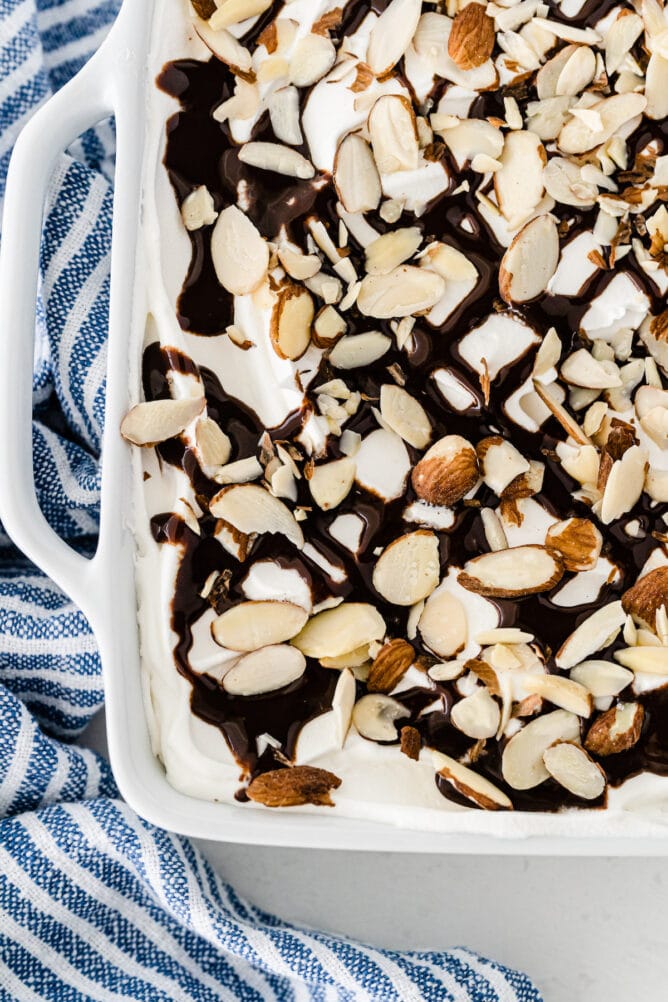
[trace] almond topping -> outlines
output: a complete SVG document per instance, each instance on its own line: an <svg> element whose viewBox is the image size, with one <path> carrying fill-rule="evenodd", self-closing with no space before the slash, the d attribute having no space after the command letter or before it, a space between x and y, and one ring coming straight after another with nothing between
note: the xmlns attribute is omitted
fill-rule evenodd
<svg viewBox="0 0 668 1002"><path fill-rule="evenodd" d="M373 211L378 207L381 197L381 184L373 154L369 145L362 137L356 134L348 134L338 146L334 164L334 181L337 193L347 212L353 213Z"/></svg>
<svg viewBox="0 0 668 1002"><path fill-rule="evenodd" d="M384 743L397 741L398 736L396 721L410 716L408 709L395 699L380 693L374 693L363 696L354 706L352 718L353 724L361 736L369 740Z"/></svg>
<svg viewBox="0 0 668 1002"><path fill-rule="evenodd" d="M418 530L400 537L388 545L378 559L373 572L373 585L377 592L390 603L402 606L411 606L430 595L438 584L440 568L438 539L435 534L426 530Z"/></svg>
<svg viewBox="0 0 668 1002"><path fill-rule="evenodd" d="M439 657L448 659L454 657L465 648L468 637L468 623L464 606L453 594L440 590L428 598L418 621L418 629L426 646Z"/></svg>
<svg viewBox="0 0 668 1002"><path fill-rule="evenodd" d="M619 703L596 719L589 730L584 743L587 750L595 755L604 756L621 753L634 746L640 738L644 717L644 710L641 704L633 703Z"/></svg>
<svg viewBox="0 0 668 1002"><path fill-rule="evenodd" d="M385 632L385 623L379 612L368 603L344 603L324 611L312 617L303 629L293 640L293 644L307 656L319 659L323 657L331 658L342 655L382 638Z"/></svg>
<svg viewBox="0 0 668 1002"><path fill-rule="evenodd" d="M302 676L306 667L305 657L294 646L279 644L261 648L245 655L225 674L222 685L226 692L234 696L252 696L274 691L290 684Z"/></svg>
<svg viewBox="0 0 668 1002"><path fill-rule="evenodd" d="M662 606L668 607L668 565L662 565L644 575L629 589L622 595L622 605L626 613L632 615L634 619L651 631L655 630L656 614Z"/></svg>
<svg viewBox="0 0 668 1002"><path fill-rule="evenodd" d="M462 586L486 597L517 598L550 590L560 581L563 574L563 567L560 560L544 547L536 545L526 545L484 554L467 562L458 579Z"/></svg>
<svg viewBox="0 0 668 1002"><path fill-rule="evenodd" d="M544 751L543 762L551 777L575 796L587 800L595 800L603 794L606 786L606 778L603 771L589 756L580 745L569 742L558 742Z"/></svg>
<svg viewBox="0 0 668 1002"><path fill-rule="evenodd" d="M252 221L236 206L230 205L220 213L211 237L211 253L218 281L230 293L236 295L245 295L254 291L266 278L269 262L269 248Z"/></svg>
<svg viewBox="0 0 668 1002"><path fill-rule="evenodd" d="M603 539L600 532L592 522L586 519L576 518L572 518L556 523L549 528L546 536L545 545L551 550L556 552L560 558L566 570L576 572L590 570L595 567L601 552Z"/></svg>
<svg viewBox="0 0 668 1002"><path fill-rule="evenodd" d="M501 717L499 705L493 697L485 687L480 687L472 694L460 700L451 709L451 721L456 728L469 737L476 739L492 738L496 735Z"/></svg>
<svg viewBox="0 0 668 1002"><path fill-rule="evenodd" d="M586 659L592 654L613 642L625 622L625 615L621 602L615 601L597 610L584 620L573 632L562 645L556 656L556 663L559 668L567 669L572 668Z"/></svg>
<svg viewBox="0 0 668 1002"><path fill-rule="evenodd" d="M380 393L380 411L384 422L405 441L416 448L423 449L428 445L431 435L431 425L428 417L422 405L402 388L392 384L383 384Z"/></svg>
<svg viewBox="0 0 668 1002"><path fill-rule="evenodd" d="M247 789L247 795L253 801L268 807L288 807L309 804L320 806L334 806L331 796L331 789L338 789L341 784L340 778L327 770L305 765L300 765L263 773L253 779Z"/></svg>
<svg viewBox="0 0 668 1002"><path fill-rule="evenodd" d="M240 161L256 168L306 180L313 178L315 174L315 169L311 163L298 152L284 145L276 143L253 141L245 144L239 151L238 156Z"/></svg>
<svg viewBox="0 0 668 1002"><path fill-rule="evenodd" d="M590 716L592 711L592 697L585 687L576 681L556 675L543 674L541 675L529 675L523 681L523 685L526 691L536 694L559 707L577 715L585 718Z"/></svg>
<svg viewBox="0 0 668 1002"><path fill-rule="evenodd" d="M219 0L216 4L217 9L211 14L208 23L213 30L217 31L242 22L250 18L259 16L271 6L272 0Z"/></svg>
<svg viewBox="0 0 668 1002"><path fill-rule="evenodd" d="M472 490L479 478L478 458L472 445L463 436L449 435L442 438L431 447L413 470L412 477L412 485L418 497L432 504L450 507Z"/></svg>
<svg viewBox="0 0 668 1002"><path fill-rule="evenodd" d="M358 309L363 315L381 319L399 318L426 312L440 300L445 291L446 285L442 277L428 270L410 265L403 265L386 274L367 275L362 281L357 300Z"/></svg>
<svg viewBox="0 0 668 1002"><path fill-rule="evenodd" d="M367 682L368 692L390 693L402 678L415 659L415 652L411 644L402 639L393 639L383 646L372 663Z"/></svg>
<svg viewBox="0 0 668 1002"><path fill-rule="evenodd" d="M381 174L388 174L398 171L417 169L419 157L419 144L415 116L411 103L407 98L397 95L384 95L377 100L369 114L368 127L376 165Z"/></svg>
<svg viewBox="0 0 668 1002"><path fill-rule="evenodd" d="M563 709L560 709L533 719L508 741L502 756L502 773L505 780L513 789L526 790L534 788L550 777L543 759L545 751L557 741L571 741L578 742L580 738L580 722L577 716Z"/></svg>
<svg viewBox="0 0 668 1002"><path fill-rule="evenodd" d="M344 458L316 466L309 481L309 488L312 496L318 506L323 510L329 510L338 506L350 492L355 479L356 465L354 460L349 458Z"/></svg>
<svg viewBox="0 0 668 1002"><path fill-rule="evenodd" d="M512 810L512 803L505 793L500 790L484 777L450 757L438 752L432 751L432 758L438 774L451 785L461 795L470 800L482 809L491 810Z"/></svg>
<svg viewBox="0 0 668 1002"><path fill-rule="evenodd" d="M308 615L304 609L292 603L275 601L248 601L234 606L218 617L212 624L212 633L216 643L231 650L252 652L270 645L281 644L298 634L306 622Z"/></svg>
<svg viewBox="0 0 668 1002"><path fill-rule="evenodd" d="M421 745L421 737L419 732L413 727L407 725L401 728L400 735L400 748L401 752L411 759L416 761L419 760Z"/></svg>
<svg viewBox="0 0 668 1002"><path fill-rule="evenodd" d="M372 73L381 77L389 73L408 48L417 28L422 6L421 0L391 0L372 28L369 38L366 61Z"/></svg>
<svg viewBox="0 0 668 1002"><path fill-rule="evenodd" d="M541 215L530 221L517 233L501 261L499 275L499 288L502 298L509 303L526 303L540 296L547 288L549 282L556 270L559 258L559 241L556 222L550 215Z"/></svg>
<svg viewBox="0 0 668 1002"><path fill-rule="evenodd" d="M273 310L270 335L276 353L282 358L296 361L306 352L311 340L311 330L315 311L312 297L308 291L300 286L291 284L280 291L277 303Z"/></svg>
<svg viewBox="0 0 668 1002"><path fill-rule="evenodd" d="M143 402L136 405L124 416L120 429L123 439L137 446L149 447L168 440L182 433L203 410L206 402L202 396L197 398L168 399Z"/></svg>
<svg viewBox="0 0 668 1002"><path fill-rule="evenodd" d="M448 54L460 69L467 70L479 67L489 59L493 51L495 39L494 21L486 12L485 6L479 3L473 2L458 11L454 18L448 42Z"/></svg>
<svg viewBox="0 0 668 1002"><path fill-rule="evenodd" d="M211 514L232 526L238 531L246 535L257 533L281 533L300 550L304 543L303 534L290 509L261 486L253 484L241 484L223 488L211 501L209 507Z"/></svg>

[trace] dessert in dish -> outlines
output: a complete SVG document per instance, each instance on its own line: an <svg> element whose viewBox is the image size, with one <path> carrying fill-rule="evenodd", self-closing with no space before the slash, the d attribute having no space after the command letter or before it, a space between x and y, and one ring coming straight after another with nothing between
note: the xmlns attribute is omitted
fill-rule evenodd
<svg viewBox="0 0 668 1002"><path fill-rule="evenodd" d="M191 254L176 306L152 305L142 360L142 399L124 419L122 432L137 448L140 621L148 708L155 749L175 787L200 797L270 806L335 806L346 813L394 819L393 809L555 811L606 806L637 775L668 773L668 312L666 308L668 229L668 19L658 2L457 2L330 0L170 0L170 17L185 41L157 82L174 101L160 170L172 183L179 235Z"/></svg>

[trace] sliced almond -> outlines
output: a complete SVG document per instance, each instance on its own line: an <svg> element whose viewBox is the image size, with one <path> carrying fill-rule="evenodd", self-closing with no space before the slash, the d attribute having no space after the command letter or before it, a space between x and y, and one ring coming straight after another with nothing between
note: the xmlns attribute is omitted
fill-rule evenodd
<svg viewBox="0 0 668 1002"><path fill-rule="evenodd" d="M493 19L487 14L485 5L473 1L460 9L454 18L448 42L448 54L460 69L468 70L481 66L491 57L495 41L495 29Z"/></svg>
<svg viewBox="0 0 668 1002"><path fill-rule="evenodd" d="M406 227L388 231L366 246L365 251L365 266L368 274L387 274L413 256L419 247L422 240L422 230L418 227Z"/></svg>
<svg viewBox="0 0 668 1002"><path fill-rule="evenodd" d="M475 449L465 438L457 435L448 435L438 440L427 452L414 469L412 475L412 485L418 497L432 504L450 507L466 495L475 485L479 478L478 460Z"/></svg>
<svg viewBox="0 0 668 1002"><path fill-rule="evenodd" d="M644 717L644 709L642 705L637 703L620 703L604 713L594 721L587 734L584 745L589 752L602 757L623 752L634 746L640 738Z"/></svg>
<svg viewBox="0 0 668 1002"><path fill-rule="evenodd" d="M381 615L372 605L364 603L348 603L344 602L334 608L323 611L312 617L300 633L293 640L293 644L308 657L320 658L325 657L331 658L348 652L381 639L385 632L385 623Z"/></svg>
<svg viewBox="0 0 668 1002"><path fill-rule="evenodd" d="M595 611L582 622L566 640L557 653L555 660L558 667L564 669L570 669L588 658L597 651L609 645L617 635L625 622L625 615L621 601L615 601Z"/></svg>
<svg viewBox="0 0 668 1002"><path fill-rule="evenodd" d="M247 121L256 115L260 106L260 89L256 82L251 82L241 77L236 77L233 95L216 107L212 114L215 121L222 123L235 119Z"/></svg>
<svg viewBox="0 0 668 1002"><path fill-rule="evenodd" d="M539 215L528 223L516 234L502 259L499 272L499 288L502 298L509 303L525 303L537 298L547 289L550 280L556 271L559 259L559 240L556 222L551 215Z"/></svg>
<svg viewBox="0 0 668 1002"><path fill-rule="evenodd" d="M372 28L367 49L366 61L372 73L376 76L382 77L389 73L408 48L416 31L422 8L421 0L391 0Z"/></svg>
<svg viewBox="0 0 668 1002"><path fill-rule="evenodd" d="M327 770L305 765L300 765L264 773L255 777L248 786L246 792L250 800L268 807L289 807L309 804L319 806L334 806L331 796L331 789L337 789L341 784L340 778Z"/></svg>
<svg viewBox="0 0 668 1002"><path fill-rule="evenodd" d="M668 115L668 52L661 53L655 52L651 55L647 68L645 82L645 95L647 102L645 113L648 118L659 121Z"/></svg>
<svg viewBox="0 0 668 1002"><path fill-rule="evenodd" d="M587 800L594 800L602 796L606 786L606 776L602 769L594 762L580 745L561 741L551 746L544 752L543 761L551 777L575 796Z"/></svg>
<svg viewBox="0 0 668 1002"><path fill-rule="evenodd" d="M615 94L594 104L587 110L595 113L589 118L577 117L573 115L560 132L557 140L559 148L567 154L582 154L607 141L621 127L644 111L647 101L643 94L631 93Z"/></svg>
<svg viewBox="0 0 668 1002"><path fill-rule="evenodd" d="M504 780L514 789L525 790L534 788L550 777L543 760L544 752L557 741L571 741L576 742L580 740L580 722L577 716L563 709L560 709L533 719L508 741L502 755L502 772Z"/></svg>
<svg viewBox="0 0 668 1002"><path fill-rule="evenodd" d="M381 184L373 154L369 145L359 134L351 133L346 136L340 144L335 157L333 178L337 193L347 212L352 213L373 211L378 207L381 197Z"/></svg>
<svg viewBox="0 0 668 1002"><path fill-rule="evenodd" d="M463 571L458 576L459 583L469 590L487 597L508 598L517 598L550 590L560 581L563 574L563 567L560 560L544 547L536 545L525 545L484 554L467 562Z"/></svg>
<svg viewBox="0 0 668 1002"><path fill-rule="evenodd" d="M316 173L312 163L295 150L282 144L259 141L251 141L242 146L238 153L238 157L241 162L259 169L305 180L312 179Z"/></svg>
<svg viewBox="0 0 668 1002"><path fill-rule="evenodd" d="M354 460L349 458L343 458L332 462L316 465L309 481L309 488L312 496L318 507L326 511L336 507L341 503L351 490L355 478L356 464Z"/></svg>
<svg viewBox="0 0 668 1002"><path fill-rule="evenodd" d="M338 670L349 668L359 668L369 663L369 644L364 644L354 650L334 657L323 657L319 659L321 665L326 668Z"/></svg>
<svg viewBox="0 0 668 1002"><path fill-rule="evenodd" d="M240 484L244 484L257 479L263 475L263 468L255 456L251 456L231 463L225 464L217 468L213 474L213 478L219 485Z"/></svg>
<svg viewBox="0 0 668 1002"><path fill-rule="evenodd" d="M465 119L456 121L445 128L437 129L451 152L459 169L463 169L477 157L485 156L494 161L498 161L504 147L504 136L500 129L486 121L481 119Z"/></svg>
<svg viewBox="0 0 668 1002"><path fill-rule="evenodd" d="M549 528L546 536L545 545L558 554L566 570L575 572L591 570L595 567L601 552L603 540L601 534L594 524L587 519L571 518L554 524Z"/></svg>
<svg viewBox="0 0 668 1002"><path fill-rule="evenodd" d="M416 170L419 159L419 143L415 116L411 102L406 97L389 94L378 98L369 114L368 127L374 157L378 170L382 175L404 170Z"/></svg>
<svg viewBox="0 0 668 1002"><path fill-rule="evenodd" d="M206 401L202 396L195 398L169 399L143 402L136 405L125 415L120 428L122 437L133 445L149 447L168 440L182 433L188 426L204 409Z"/></svg>
<svg viewBox="0 0 668 1002"><path fill-rule="evenodd" d="M465 607L451 592L440 590L428 597L418 622L418 629L425 645L439 657L447 659L454 657L465 648L468 638L468 624Z"/></svg>
<svg viewBox="0 0 668 1002"><path fill-rule="evenodd" d="M426 312L440 300L445 291L445 282L440 276L430 271L410 265L403 265L386 274L378 275L367 275L362 281L357 300L357 307L363 315L381 319L399 318Z"/></svg>
<svg viewBox="0 0 668 1002"><path fill-rule="evenodd" d="M361 736L369 740L384 743L397 741L399 737L396 722L410 716L409 710L398 701L384 694L374 693L363 696L355 705L352 716L353 724Z"/></svg>
<svg viewBox="0 0 668 1002"><path fill-rule="evenodd" d="M250 219L236 206L230 205L220 213L211 237L211 254L218 281L229 292L235 295L245 295L254 291L266 278L269 262L269 246Z"/></svg>
<svg viewBox="0 0 668 1002"><path fill-rule="evenodd" d="M289 62L289 78L291 83L300 88L311 87L331 69L336 59L336 50L331 40L325 36L311 33L298 40Z"/></svg>
<svg viewBox="0 0 668 1002"><path fill-rule="evenodd" d="M422 740L419 731L410 726L403 726L400 732L400 751L415 762L419 760L422 744Z"/></svg>
<svg viewBox="0 0 668 1002"><path fill-rule="evenodd" d="M614 462L606 481L600 512L600 519L606 526L631 510L641 496L646 472L649 464L646 450L640 446L632 445L623 455L620 459Z"/></svg>
<svg viewBox="0 0 668 1002"><path fill-rule="evenodd" d="M514 226L526 221L540 201L544 192L543 171L547 158L543 145L535 134L527 131L513 131L506 136L503 152L500 158L502 167L494 173L494 188L499 207L505 218Z"/></svg>
<svg viewBox="0 0 668 1002"><path fill-rule="evenodd" d="M452 708L450 718L454 726L468 736L477 740L494 737L497 732L501 717L499 705L495 699L491 696L487 688L481 687L470 695L458 701Z"/></svg>
<svg viewBox="0 0 668 1002"><path fill-rule="evenodd" d="M250 51L238 41L233 34L224 29L213 31L209 22L197 18L193 23L196 32L204 43L217 58L226 64L236 73L249 74L252 70L252 60Z"/></svg>
<svg viewBox="0 0 668 1002"><path fill-rule="evenodd" d="M643 31L643 25L642 18L630 10L621 7L616 18L608 28L604 38L605 60L605 66L607 73L611 75L619 71L627 55Z"/></svg>
<svg viewBox="0 0 668 1002"><path fill-rule="evenodd" d="M245 535L260 533L282 534L300 550L304 544L303 533L289 508L281 501L273 496L264 488L254 484L242 484L223 488L211 501L209 507L211 514Z"/></svg>
<svg viewBox="0 0 668 1002"><path fill-rule="evenodd" d="M390 603L402 606L411 606L430 595L439 582L440 567L438 539L435 534L426 530L418 530L400 537L387 546L376 562L373 573L373 585L377 592Z"/></svg>
<svg viewBox="0 0 668 1002"><path fill-rule="evenodd" d="M228 461L231 451L231 442L229 438L220 427L217 422L208 417L200 417L197 423L195 431L197 453L200 463L206 467L224 466Z"/></svg>
<svg viewBox="0 0 668 1002"><path fill-rule="evenodd" d="M210 28L216 31L238 24L250 18L259 16L271 6L272 0L217 0L217 10L211 14L208 23Z"/></svg>
<svg viewBox="0 0 668 1002"><path fill-rule="evenodd" d="M259 695L285 687L301 677L306 669L306 661L301 652L291 645L275 644L254 651L239 659L223 678L222 687L230 695L243 697Z"/></svg>
<svg viewBox="0 0 668 1002"><path fill-rule="evenodd" d="M369 331L359 334L341 337L336 343L329 356L330 363L334 368L346 370L367 366L378 360L390 349L392 342L390 338L378 331Z"/></svg>
<svg viewBox="0 0 668 1002"><path fill-rule="evenodd" d="M598 196L598 189L596 185L585 183L581 173L581 168L575 163L562 157L552 157L546 165L543 175L546 192L556 201L562 204L580 207L588 207L594 205Z"/></svg>
<svg viewBox="0 0 668 1002"><path fill-rule="evenodd" d="M480 441L476 448L482 476L485 483L496 494L500 496L504 491L518 476L529 471L529 463L513 445L499 436L490 436Z"/></svg>
<svg viewBox="0 0 668 1002"><path fill-rule="evenodd" d="M280 141L292 145L302 145L303 139L300 122L300 112L299 91L293 86L279 88L271 93L267 100L267 104L269 112L272 129L276 138Z"/></svg>
<svg viewBox="0 0 668 1002"><path fill-rule="evenodd" d="M218 617L212 624L212 634L216 643L230 650L250 652L272 645L277 645L293 638L302 629L308 618L308 614L302 607L289 602L271 601L248 601L234 606Z"/></svg>
<svg viewBox="0 0 668 1002"><path fill-rule="evenodd" d="M184 200L181 206L181 214L186 230L194 231L214 223L218 216L214 206L214 200L206 186L199 186L190 193Z"/></svg>
<svg viewBox="0 0 668 1002"><path fill-rule="evenodd" d="M451 785L461 795L470 800L482 809L491 810L512 810L512 802L505 794L484 777L454 759L439 752L432 751L432 758L438 774Z"/></svg>
<svg viewBox="0 0 668 1002"><path fill-rule="evenodd" d="M622 595L622 604L624 611L632 616L634 620L653 632L655 626L657 613L662 606L668 607L668 565L662 565L641 576L634 585Z"/></svg>
<svg viewBox="0 0 668 1002"><path fill-rule="evenodd" d="M649 674L668 675L668 647L658 646L637 646L620 649L614 653L615 659L621 664L634 672Z"/></svg>
<svg viewBox="0 0 668 1002"><path fill-rule="evenodd" d="M376 692L387 693L391 692L403 677L415 660L415 651L411 644L402 639L393 639L384 645L376 656L372 664L367 681L367 688L369 692Z"/></svg>
<svg viewBox="0 0 668 1002"><path fill-rule="evenodd" d="M490 550L495 551L506 549L509 545L503 525L496 511L490 508L483 508L480 512L481 522L482 520L486 540Z"/></svg>
<svg viewBox="0 0 668 1002"><path fill-rule="evenodd" d="M281 247L278 251L278 257L281 264L289 276L296 280L302 281L314 277L321 269L321 260L316 254L306 255L289 247Z"/></svg>
<svg viewBox="0 0 668 1002"><path fill-rule="evenodd" d="M593 707L591 695L585 687L576 681L556 675L546 674L539 675L528 675L523 681L523 687L527 692L536 694L546 700L563 709L582 717L590 717Z"/></svg>
<svg viewBox="0 0 668 1002"><path fill-rule="evenodd" d="M633 681L634 675L631 671L611 662L600 660L589 660L581 663L571 670L570 677L585 687L595 699L616 696L622 691Z"/></svg>
<svg viewBox="0 0 668 1002"><path fill-rule="evenodd" d="M315 310L313 300L309 292L300 285L290 284L280 290L272 315L270 335L276 353L283 359L298 360L307 350L311 340L311 333Z"/></svg>
<svg viewBox="0 0 668 1002"><path fill-rule="evenodd" d="M404 389L393 384L383 384L380 393L380 412L385 423L399 436L415 448L422 449L426 448L431 437L431 425L428 417L422 405Z"/></svg>
<svg viewBox="0 0 668 1002"><path fill-rule="evenodd" d="M314 322L312 334L314 343L319 347L324 348L332 347L347 330L347 322L335 308L330 305L322 308L317 314Z"/></svg>

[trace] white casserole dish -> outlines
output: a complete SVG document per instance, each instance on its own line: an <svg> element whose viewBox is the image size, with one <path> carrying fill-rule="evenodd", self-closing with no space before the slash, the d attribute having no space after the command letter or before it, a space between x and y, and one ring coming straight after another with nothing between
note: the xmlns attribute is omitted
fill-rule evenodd
<svg viewBox="0 0 668 1002"><path fill-rule="evenodd" d="M148 192L160 167L160 140L165 128L149 128L150 114L161 123L174 108L153 82L166 57L163 34L166 7L151 0L125 0L119 19L103 46L81 73L34 116L17 143L8 178L0 275L0 327L5 363L0 374L0 413L6 429L6 444L0 458L0 517L15 543L71 596L86 614L94 630L103 663L111 763L122 795L139 814L157 825L191 836L228 841L289 846L419 852L668 855L668 781L646 774L628 782L607 811L584 810L561 814L496 814L469 810L447 811L447 832L430 830L432 810L411 811L404 828L337 816L336 810L280 811L206 802L181 794L169 785L161 765L153 755L143 703L135 583L132 497L134 488L130 451L118 433L121 417L139 397L139 371L150 271L156 264L155 245L138 236L143 191ZM56 157L82 130L113 113L116 117L118 142L114 220L106 429L104 437L100 541L96 556L90 562L71 551L48 526L36 503L31 460L31 383L35 298L43 202ZM173 275L175 295L183 274ZM185 54L174 50L169 58Z"/></svg>

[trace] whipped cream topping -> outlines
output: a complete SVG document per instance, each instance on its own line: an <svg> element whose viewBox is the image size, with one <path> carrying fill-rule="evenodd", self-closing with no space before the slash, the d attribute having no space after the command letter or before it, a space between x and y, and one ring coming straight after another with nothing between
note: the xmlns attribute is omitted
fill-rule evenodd
<svg viewBox="0 0 668 1002"><path fill-rule="evenodd" d="M471 808L516 809L498 830L536 830L518 819L526 812L642 802L655 777L634 773L668 770L668 657L662 473L668 475L668 408L660 394L665 384L661 293L665 290L664 135L658 116L643 113L656 96L633 47L647 41L655 63L662 57L655 18L622 2L594 16L533 5L455 4L446 14L407 0L353 5L299 0L221 29L230 0L182 1L157 16L155 61L165 66L154 102L144 227L150 267L142 394L146 403L204 399L204 409L159 444L125 430L143 449L137 463L138 588L148 714L155 748L174 786L196 796L318 808L329 794L303 791L300 768L311 766L343 813L443 828ZM630 669L633 681L602 701L555 663L598 660ZM591 784L585 788L545 768L541 733L555 742L577 742ZM243 658L279 647L304 652L303 674L282 689L265 688L278 661ZM621 14L640 18L638 40L620 57L616 26ZM232 668L257 695L228 693L224 678ZM225 229L220 217L236 205L251 229ZM589 639L587 620L608 610L611 628ZM570 61L575 51L592 53L592 76ZM603 103L633 93L646 102Z"/></svg>

